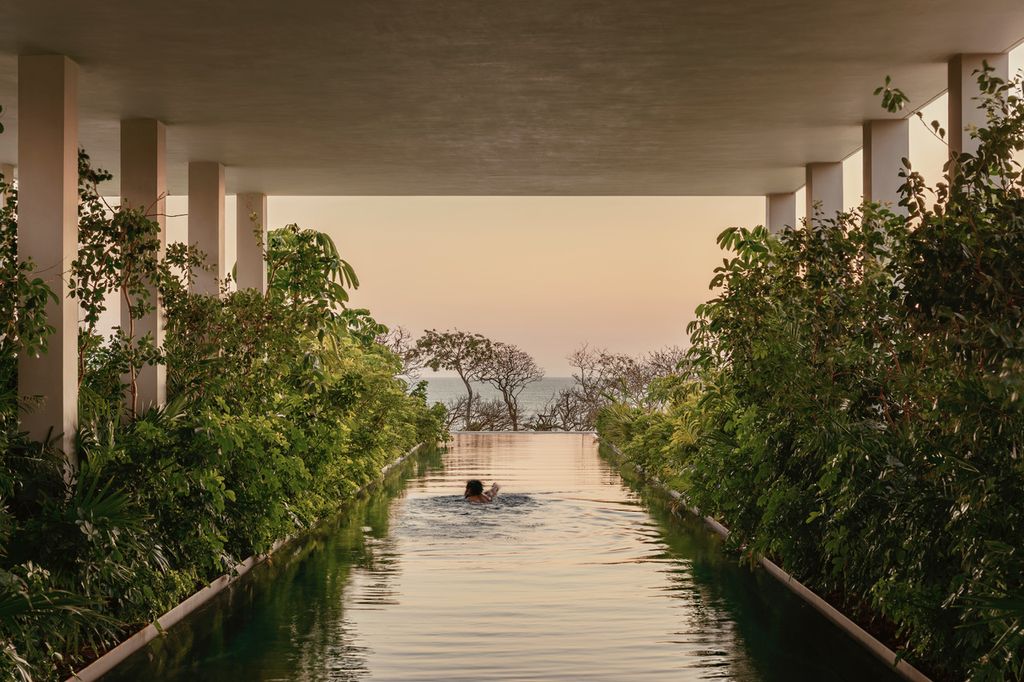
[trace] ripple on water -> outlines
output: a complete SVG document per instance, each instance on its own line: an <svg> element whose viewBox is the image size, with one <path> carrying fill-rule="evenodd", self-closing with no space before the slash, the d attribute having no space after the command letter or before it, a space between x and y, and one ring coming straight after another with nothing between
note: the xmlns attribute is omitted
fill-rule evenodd
<svg viewBox="0 0 1024 682"><path fill-rule="evenodd" d="M462 495L449 495L411 498L407 500L397 526L397 532L402 535L411 535L421 539L457 539L478 538L484 530L493 538L512 537L511 530L540 526L540 521L529 518L543 506L544 502L528 494L509 493L500 495L491 503L481 504L467 502Z"/></svg>
<svg viewBox="0 0 1024 682"><path fill-rule="evenodd" d="M241 593L207 612L204 637L181 626L137 656L116 680L295 680L301 682L372 679L376 682L428 680L586 680L601 682L728 679L754 682L885 679L888 671L851 644L781 586L765 583L719 551L717 541L698 524L676 522L657 501L626 489L612 467L599 458L593 438L574 435L459 436L441 463L418 473L401 497L390 499L384 489L353 505L344 520L300 564L266 563L278 572L246 601ZM505 488L493 504L471 504L458 494L468 478L501 481Z"/></svg>

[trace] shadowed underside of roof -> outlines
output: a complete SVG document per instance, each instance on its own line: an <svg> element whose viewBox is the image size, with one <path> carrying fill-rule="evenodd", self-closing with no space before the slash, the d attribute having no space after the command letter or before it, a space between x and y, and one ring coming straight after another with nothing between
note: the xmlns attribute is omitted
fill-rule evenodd
<svg viewBox="0 0 1024 682"><path fill-rule="evenodd" d="M119 119L149 117L167 122L169 191L184 193L188 160L217 160L227 165L228 189L294 195L738 195L790 191L803 184L803 166L808 162L839 160L861 145L860 121L884 116L871 92L887 74L919 105L945 90L947 58L955 53L1003 52L1024 35L1024 4L1016 0L798 1L679 2L675 0L527 0L513 3L490 0L388 0L219 3L206 0L109 0L91 5L66 2L19 3L0 12L0 97L7 133L0 137L0 162L17 162L17 54L63 53L80 64L81 142L101 166L117 171Z"/></svg>

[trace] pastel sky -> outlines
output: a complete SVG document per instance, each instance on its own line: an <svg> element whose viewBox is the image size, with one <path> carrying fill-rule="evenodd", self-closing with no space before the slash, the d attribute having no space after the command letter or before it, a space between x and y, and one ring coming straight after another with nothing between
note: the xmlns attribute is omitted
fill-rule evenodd
<svg viewBox="0 0 1024 682"><path fill-rule="evenodd" d="M685 329L697 305L709 298L708 281L723 256L714 241L718 232L731 225L752 226L764 222L764 197L274 197L269 198L269 223L272 228L291 222L328 232L358 273L363 286L353 295L352 305L370 308L382 323L404 326L418 335L426 328L459 328L518 345L531 353L552 377L570 373L565 356L583 342L618 352L637 354L668 345L687 345ZM920 123L912 120L911 157L930 180L937 180L945 150ZM859 151L844 161L846 205L858 204L862 191ZM172 241L185 239L187 198L169 197L168 237ZM228 262L234 262L234 200L227 198ZM945 118L945 97L927 106L924 119Z"/></svg>
<svg viewBox="0 0 1024 682"><path fill-rule="evenodd" d="M418 335L428 328L459 328L518 345L530 352L551 376L566 376L570 370L564 356L584 342L618 352L638 354L667 345L686 345L685 328L698 304L709 298L708 283L721 256L714 237L729 225L756 225L764 221L764 197L273 197L268 198L269 224L272 229L291 222L328 232L359 275L361 286L352 296L352 306L369 308L380 322L404 326ZM169 197L168 240L186 240L187 198ZM228 262L234 262L234 199L227 197Z"/></svg>
<svg viewBox="0 0 1024 682"><path fill-rule="evenodd" d="M723 255L714 241L720 231L732 225L753 226L764 222L765 199L758 197L272 197L269 210L271 226L292 222L327 231L356 269L363 283L352 303L370 308L383 323L402 325L419 334L426 328L460 328L519 345L535 356L551 377L569 374L566 354L583 342L634 355L667 345L687 345L686 325L693 319L695 307L712 295L707 286ZM935 179L944 148L913 120L912 156ZM847 158L845 197L849 207L858 203L862 194L859 153ZM924 112L927 120L944 114L944 98Z"/></svg>
<svg viewBox="0 0 1024 682"><path fill-rule="evenodd" d="M665 345L682 344L694 307L708 297L707 283L719 254L714 237L729 224L757 224L763 220L764 198L709 199L672 197L358 197L354 198L276 198L270 210L271 225L287 220L327 230L360 275L362 286L353 298L355 305L368 307L386 324L400 324L419 334L426 328L459 328L518 345L532 354L551 376L567 374L566 354L584 342L626 353L639 353Z"/></svg>

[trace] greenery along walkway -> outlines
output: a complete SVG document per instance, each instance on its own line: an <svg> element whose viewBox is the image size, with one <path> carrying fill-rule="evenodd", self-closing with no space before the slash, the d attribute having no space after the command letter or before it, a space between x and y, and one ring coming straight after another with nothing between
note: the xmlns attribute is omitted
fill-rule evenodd
<svg viewBox="0 0 1024 682"><path fill-rule="evenodd" d="M766 555L861 621L938 680L1024 680L1024 267L1024 189L1018 157L1024 146L1024 108L1020 80L1008 84L982 73L978 79L989 126L977 131L978 153L958 155L947 167L953 181L930 188L908 167L901 203L907 216L870 203L842 215L816 217L816 227L771 235L763 228L726 230L718 241L733 253L711 281L719 295L699 308L688 361L676 378L656 380L648 390L668 407L651 410L617 404L604 408L597 423L601 437L684 493L702 510L731 528L730 543L747 556ZM892 109L903 105L901 92L885 92Z"/></svg>
<svg viewBox="0 0 1024 682"><path fill-rule="evenodd" d="M188 282L205 258L186 245L174 244L160 255L157 224L140 211L107 206L96 186L110 175L94 170L83 153L80 158L80 253L71 270L72 287L86 315L80 339L80 428L77 438L78 468L66 477L64 454L19 432L17 394L17 354L45 351L48 335L42 308L52 294L33 274L33 264L17 261L17 193L7 183L0 186L7 199L0 213L0 565L0 679L57 679L105 650L247 556L264 551L276 541L325 517L391 460L418 442L442 438L443 408L428 409L422 384L412 390L397 377L402 362L376 340L385 330L365 310L347 309L347 289L359 285L355 274L326 235L292 225L271 232L265 249L269 291L224 291L220 297L190 294ZM121 328L109 339L97 335L97 324L109 295L118 295L136 320L152 308L151 290L160 292L168 326L162 348ZM144 364L167 364L169 403L160 409L139 409L133 379Z"/></svg>
<svg viewBox="0 0 1024 682"><path fill-rule="evenodd" d="M1024 148L1024 107L1020 80L1007 84L984 73L978 78L989 126L977 131L979 150L950 161L947 182L931 189L908 167L900 213L872 204L838 216L816 216L815 227L771 235L763 228L726 230L719 242L734 253L712 280L717 296L699 308L688 357L676 375L651 380L646 399L601 409L600 435L731 527L730 542L746 556L765 555L862 622L938 680L1024 680L1024 280L1024 183L1017 157ZM0 675L13 679L54 678L87 660L242 558L325 516L390 459L420 440L437 439L446 415L397 378L401 359L375 341L384 330L366 311L345 308L356 275L324 235L292 226L273 232L266 247L270 289L203 296L189 293L188 280L204 261L201 253L177 244L160 256L156 225L140 212L106 206L95 187L103 177L82 155L80 253L69 275L87 318L81 335L79 467L65 475L64 454L19 432L16 364L18 353L46 351L45 303L52 295L17 256L16 193L4 184L6 202L0 214L0 642ZM95 330L107 294L116 293L137 317L152 307L151 290L164 297L168 334L162 347L125 329L104 340ZM159 362L167 365L171 401L160 410L143 410L134 398L133 378L143 365ZM889 87L884 101L897 110L906 98Z"/></svg>

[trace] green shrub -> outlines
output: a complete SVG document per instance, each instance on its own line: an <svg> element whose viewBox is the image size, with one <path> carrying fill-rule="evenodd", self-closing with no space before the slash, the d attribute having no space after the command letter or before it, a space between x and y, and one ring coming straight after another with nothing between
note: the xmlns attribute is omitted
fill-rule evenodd
<svg viewBox="0 0 1024 682"><path fill-rule="evenodd" d="M1024 268L1024 187L1017 155L1024 147L1024 108L1019 81L1007 84L984 73L978 77L989 126L978 131L979 151L958 156L947 168L951 180L931 189L908 167L901 202L907 217L873 204L835 216L815 216L814 226L773 235L763 228L725 230L718 242L734 255L717 269L712 284L719 294L696 311L690 358L701 393L682 425L668 426L673 411L645 415L609 410L600 432L637 462L668 456L695 504L731 527L730 541L749 555L767 555L881 632L889 633L908 658L944 679L1000 680L1024 678L1024 406ZM689 446L674 450L671 440L681 429Z"/></svg>
<svg viewBox="0 0 1024 682"><path fill-rule="evenodd" d="M72 290L87 314L80 338L80 430L77 435L79 470L66 472L64 455L17 432L17 353L44 351L47 332L42 306L52 294L31 276L32 264L17 261L14 193L0 214L0 267L9 271L0 285L0 307L7 329L0 336L0 378L5 392L0 404L0 435L5 445L0 473L0 676L53 679L111 646L241 560L325 519L397 456L419 442L441 440L444 406L427 407L424 385L411 389L398 377L402 362L375 339L387 331L364 310L347 309L348 289L359 282L327 235L292 225L270 233L266 250L269 285L267 293L246 290L207 296L190 293L189 282L204 260L194 248L172 244L163 258L159 255L158 226L140 211L107 207L95 186L110 175L92 169L85 154L80 155L81 249L72 269ZM152 291L163 299L167 323L165 345L158 349L150 337L136 337L131 326L104 340L95 329L111 293L131 301L133 320L153 309ZM158 409L141 410L134 386L139 370L154 363L167 364L170 401Z"/></svg>

